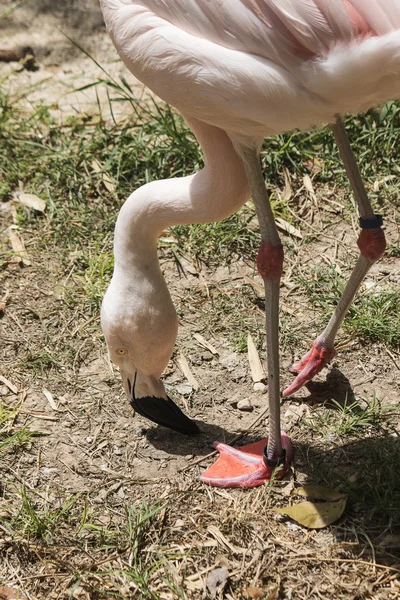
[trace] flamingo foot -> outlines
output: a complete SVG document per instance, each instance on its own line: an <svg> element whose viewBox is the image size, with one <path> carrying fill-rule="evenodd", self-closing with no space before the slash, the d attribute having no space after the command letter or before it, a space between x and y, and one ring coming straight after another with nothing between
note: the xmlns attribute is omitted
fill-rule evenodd
<svg viewBox="0 0 400 600"><path fill-rule="evenodd" d="M283 397L287 397L299 390L302 386L308 382L326 366L332 359L335 355L335 348L327 347L318 337L313 344L312 348L304 356L299 362L291 366L288 370L292 373L298 374L290 386L285 389L283 393Z"/></svg>
<svg viewBox="0 0 400 600"><path fill-rule="evenodd" d="M267 460L267 447L268 439L266 438L252 444L236 448L219 442L214 442L213 446L220 454L216 462L203 473L200 478L202 482L215 487L232 488L251 488L262 485L273 478L278 480L282 479L290 467L293 457L293 448L289 437L282 430L281 435L283 451L283 457L276 461Z"/></svg>

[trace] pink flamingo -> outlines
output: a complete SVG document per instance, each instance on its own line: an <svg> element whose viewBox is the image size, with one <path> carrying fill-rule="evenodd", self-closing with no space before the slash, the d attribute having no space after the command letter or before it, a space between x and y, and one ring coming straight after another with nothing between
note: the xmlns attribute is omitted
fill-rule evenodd
<svg viewBox="0 0 400 600"><path fill-rule="evenodd" d="M256 266L265 281L269 409L269 438L240 449L215 443L221 458L201 477L204 482L220 486L251 487L269 480L278 465L278 477L282 477L292 461L292 446L286 434L280 431L279 343L278 331L279 288L283 262L283 252L260 166L259 152L264 137L296 128L303 129L330 122L358 205L361 229L358 241L360 256L331 320L303 359L290 370L298 375L282 395L289 396L317 374L333 358L335 336L359 286L372 264L382 256L386 245L381 220L373 211L339 115L361 112L378 103L400 96L400 0L100 0L107 28L120 57L131 72L161 98L178 109L193 130L203 150L205 167L190 177L149 183L134 192L125 202L118 217L115 232L115 271L102 305L102 325L111 359L120 367L126 393L136 411L158 423L184 433L196 433L199 429L167 396L160 377L172 353L177 333L177 317L157 260L156 241L161 231L174 224L213 222L233 214L252 194L262 237Z"/></svg>

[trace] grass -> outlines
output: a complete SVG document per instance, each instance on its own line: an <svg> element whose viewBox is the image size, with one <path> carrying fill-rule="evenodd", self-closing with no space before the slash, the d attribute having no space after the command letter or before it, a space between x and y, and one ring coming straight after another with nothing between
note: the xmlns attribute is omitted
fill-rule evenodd
<svg viewBox="0 0 400 600"><path fill-rule="evenodd" d="M90 501L87 495L80 493L51 502L23 488L15 492L13 507L2 521L3 528L16 546L30 544L39 560L45 560L49 555L68 589L68 594L78 587L85 589L96 597L107 597L109 593L115 593L120 600L137 597L153 600L161 600L163 593L154 592L155 585L174 594L174 598L185 598L183 591L167 566L175 559L175 552L156 543L163 537L159 527L166 518L167 505L159 502L144 501L137 507L127 504L117 511L112 509L105 516ZM108 581L107 588L98 583L104 579ZM59 548L58 553L53 553L55 548Z"/></svg>
<svg viewBox="0 0 400 600"><path fill-rule="evenodd" d="M365 341L374 342L380 342L398 348L400 344L400 289L390 284L382 286L378 284L370 289L359 293L344 320L343 327L347 334L353 335ZM313 307L318 309L323 316L328 318L333 311L339 298L343 291L346 281L333 266L329 268L323 266L315 265L312 274L307 273L307 277L302 275L298 277L299 283L307 293Z"/></svg>
<svg viewBox="0 0 400 600"><path fill-rule="evenodd" d="M386 421L391 414L395 412L394 407L383 405L374 394L371 400L364 398L358 398L350 400L347 393L343 403L339 402L333 399L326 403L323 408L317 408L308 419L304 419L305 423L325 438L334 436L361 435L365 435L366 431L377 430L382 423Z"/></svg>
<svg viewBox="0 0 400 600"><path fill-rule="evenodd" d="M36 433L31 431L28 426L20 427L14 425L14 422L18 413L18 408L12 408L10 407L0 400L0 457L1 457L15 451L20 450L30 442Z"/></svg>

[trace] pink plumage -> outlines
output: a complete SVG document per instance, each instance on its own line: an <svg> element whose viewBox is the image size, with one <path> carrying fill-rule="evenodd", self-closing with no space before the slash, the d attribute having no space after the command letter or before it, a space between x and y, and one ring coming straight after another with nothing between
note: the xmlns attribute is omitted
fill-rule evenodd
<svg viewBox="0 0 400 600"><path fill-rule="evenodd" d="M254 138L333 121L335 113L360 112L375 104L400 95L400 8L398 0L213 0L151 0L139 2L128 0L101 0L109 32L122 59L133 74L163 99L175 106L184 114L222 128L234 136Z"/></svg>

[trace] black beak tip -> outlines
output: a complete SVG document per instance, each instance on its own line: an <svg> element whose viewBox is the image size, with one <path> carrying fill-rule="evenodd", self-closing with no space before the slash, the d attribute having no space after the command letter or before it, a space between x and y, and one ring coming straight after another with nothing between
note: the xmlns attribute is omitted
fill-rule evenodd
<svg viewBox="0 0 400 600"><path fill-rule="evenodd" d="M151 396L131 399L130 402L135 412L157 424L163 426L180 433L188 435L193 435L201 433L201 431L197 424L186 416L176 404L167 396L167 399Z"/></svg>

